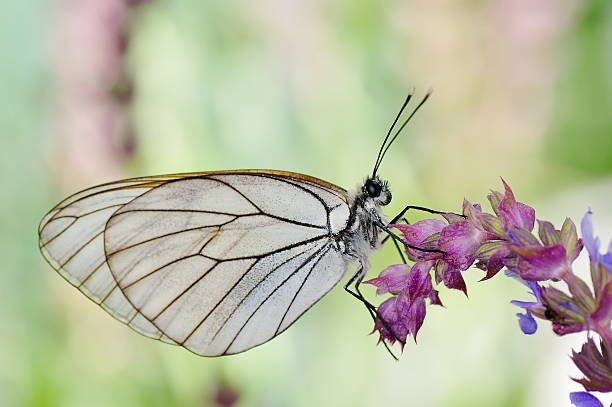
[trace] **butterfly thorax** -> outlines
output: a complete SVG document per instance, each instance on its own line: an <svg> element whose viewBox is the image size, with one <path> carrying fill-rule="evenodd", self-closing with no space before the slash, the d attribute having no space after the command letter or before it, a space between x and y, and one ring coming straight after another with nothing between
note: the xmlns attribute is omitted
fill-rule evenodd
<svg viewBox="0 0 612 407"><path fill-rule="evenodd" d="M346 227L338 236L344 256L349 260L356 261L362 266L365 272L369 267L369 257L371 252L379 247L379 230L377 225L382 224L386 225L387 221L382 212L382 207L391 201L391 194L386 183L382 181L377 177L367 179L363 186L359 187L353 194L349 195L350 216Z"/></svg>

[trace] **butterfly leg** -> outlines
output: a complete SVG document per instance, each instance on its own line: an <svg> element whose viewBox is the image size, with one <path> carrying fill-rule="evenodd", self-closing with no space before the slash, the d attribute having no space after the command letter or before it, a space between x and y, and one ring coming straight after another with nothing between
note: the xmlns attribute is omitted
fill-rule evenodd
<svg viewBox="0 0 612 407"><path fill-rule="evenodd" d="M438 249L429 249L418 247L411 245L403 239L395 234L382 222L378 221L376 224L377 226L388 234L382 241L383 244L386 240L386 239L391 238L398 242L399 242L410 248L424 252L447 254L443 251Z"/></svg>
<svg viewBox="0 0 612 407"><path fill-rule="evenodd" d="M408 225L408 221L403 217L408 210L412 209L434 214L442 215L451 212L446 212L438 211L423 207L411 205L408 205L397 215L388 223L393 224L400 220L404 220ZM382 241L383 245L390 237L390 235L385 237ZM465 215L456 214L454 215L460 216L465 218Z"/></svg>
<svg viewBox="0 0 612 407"><path fill-rule="evenodd" d="M407 263L405 256L404 257L403 251L400 247L398 242L395 240L393 240L394 245L404 264L408 264Z"/></svg>
<svg viewBox="0 0 612 407"><path fill-rule="evenodd" d="M449 212L445 212L433 210L425 207L416 206L412 205L408 205L397 215L388 223L392 224L396 222L403 217L406 212L411 209L417 210L430 213L433 214L437 214L441 215Z"/></svg>
<svg viewBox="0 0 612 407"><path fill-rule="evenodd" d="M360 291L358 287L363 279L363 267L361 264L357 271L348 281L344 286L345 291L346 291L365 305L373 319L376 320L376 307L367 300ZM351 290L351 286L354 282L355 291Z"/></svg>
<svg viewBox="0 0 612 407"><path fill-rule="evenodd" d="M364 277L363 269L364 271L364 266L360 263L359 269L357 271L344 286L345 291L346 291L363 303L371 316L375 323L379 319L385 328L394 335L395 339L403 345L406 343L396 336L394 332L389 326L382 316L379 315L377 307L370 303L363 295L359 289L359 287ZM389 347L385 340L382 340L383 344L390 355L396 360L398 359ZM350 288L353 283L355 292Z"/></svg>

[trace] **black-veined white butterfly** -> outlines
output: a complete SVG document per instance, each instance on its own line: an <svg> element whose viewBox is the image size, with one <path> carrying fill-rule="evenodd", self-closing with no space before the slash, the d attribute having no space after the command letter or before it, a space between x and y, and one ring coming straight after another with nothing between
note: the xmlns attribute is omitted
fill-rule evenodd
<svg viewBox="0 0 612 407"><path fill-rule="evenodd" d="M351 193L331 183L302 174L270 170L245 170L178 174L128 179L90 188L65 199L44 216L39 228L39 245L45 260L69 282L114 317L143 335L182 346L199 355L216 356L239 353L266 342L285 330L340 281L351 262L359 267L344 288L365 304L374 316L375 309L362 297L358 287L368 269L370 252L379 247L379 230L385 231L396 240L402 239L390 233L380 208L391 201L390 189L376 174L385 153L406 124L428 97L429 92L393 136L389 138L411 96L411 91L382 143L372 175L358 190Z"/></svg>

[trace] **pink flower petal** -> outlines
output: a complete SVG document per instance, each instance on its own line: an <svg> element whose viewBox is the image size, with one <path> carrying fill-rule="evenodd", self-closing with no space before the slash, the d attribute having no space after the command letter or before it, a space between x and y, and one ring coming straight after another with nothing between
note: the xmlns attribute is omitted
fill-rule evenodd
<svg viewBox="0 0 612 407"><path fill-rule="evenodd" d="M432 290L429 295L428 297L431 303L431 304L436 305L443 306L443 302L442 304L440 297L439 299L439 294L437 290Z"/></svg>
<svg viewBox="0 0 612 407"><path fill-rule="evenodd" d="M444 221L433 219L425 219L409 225L401 224L389 225L399 230L400 230L406 241L412 245L417 246L422 245L424 240L430 236L441 231L446 225Z"/></svg>
<svg viewBox="0 0 612 407"><path fill-rule="evenodd" d="M475 252L486 239L486 233L476 227L470 222L466 220L448 225L440 232L440 237L438 241L438 248L446 252L443 260L453 268L460 270L466 270L475 262Z"/></svg>
<svg viewBox="0 0 612 407"><path fill-rule="evenodd" d="M467 288L464 280L460 272L449 267L445 265L443 273L443 281L446 287L452 289L456 289L462 291L467 297Z"/></svg>
<svg viewBox="0 0 612 407"><path fill-rule="evenodd" d="M409 309L408 314L408 329L410 333L411 333L416 343L416 338L417 334L421 327L424 321L426 313L426 307L425 302L423 298L420 298L413 303L412 303Z"/></svg>
<svg viewBox="0 0 612 407"><path fill-rule="evenodd" d="M431 281L431 277L428 271L433 267L434 261L421 261L414 264L409 273L408 281L407 285L409 298L412 303L419 298L423 298L429 296L433 288Z"/></svg>
<svg viewBox="0 0 612 407"><path fill-rule="evenodd" d="M558 244L553 246L539 246L521 247L513 246L512 249L518 256L518 260L516 266L516 270L523 279L533 281L541 281L553 279L558 280L562 279L565 274L570 271L570 267L566 257L566 251L562 244Z"/></svg>
<svg viewBox="0 0 612 407"><path fill-rule="evenodd" d="M386 293L396 294L406 289L408 281L410 268L407 264L397 264L396 265L392 265L383 270L376 278L363 282L363 284L369 284L377 287L376 295L380 295Z"/></svg>
<svg viewBox="0 0 612 407"><path fill-rule="evenodd" d="M491 256L486 263L486 268L487 274L479 281L484 281L489 279L496 275L506 264L506 260L512 256L513 256L513 253L506 244L497 249Z"/></svg>
<svg viewBox="0 0 612 407"><path fill-rule="evenodd" d="M401 232L404 239L409 244L415 247L424 248L434 248L430 242L425 243L426 239L435 234L440 232L446 225L444 221L433 219L426 219L410 225L398 224L389 226L397 229ZM440 257L440 253L430 253L417 250L410 248L406 248L406 252L410 259L414 260L425 259Z"/></svg>
<svg viewBox="0 0 612 407"><path fill-rule="evenodd" d="M463 215L469 220L474 220L478 219L482 211L480 204L477 203L473 204L466 199L465 198L462 205L463 209Z"/></svg>
<svg viewBox="0 0 612 407"><path fill-rule="evenodd" d="M498 210L499 216L506 231L512 228L520 228L525 229L531 232L533 230L535 222L535 210L531 207L516 200L512 191L506 182L502 179L503 185L504 183L505 193L503 198L499 203Z"/></svg>
<svg viewBox="0 0 612 407"><path fill-rule="evenodd" d="M377 319L375 326L374 331L379 331L380 335L380 341L386 340L391 344L398 340L403 344L405 341L409 332L408 324L410 303L409 303L407 295L402 294L388 299L381 304L378 309L380 317L384 319L385 323Z"/></svg>

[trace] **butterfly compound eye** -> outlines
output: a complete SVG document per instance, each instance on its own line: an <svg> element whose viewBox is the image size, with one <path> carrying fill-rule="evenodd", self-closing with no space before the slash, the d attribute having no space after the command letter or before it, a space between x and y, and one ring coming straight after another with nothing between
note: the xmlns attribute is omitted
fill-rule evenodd
<svg viewBox="0 0 612 407"><path fill-rule="evenodd" d="M380 196L382 188L381 184L371 179L368 179L365 185L365 188L367 193L371 198L375 198L379 196Z"/></svg>

